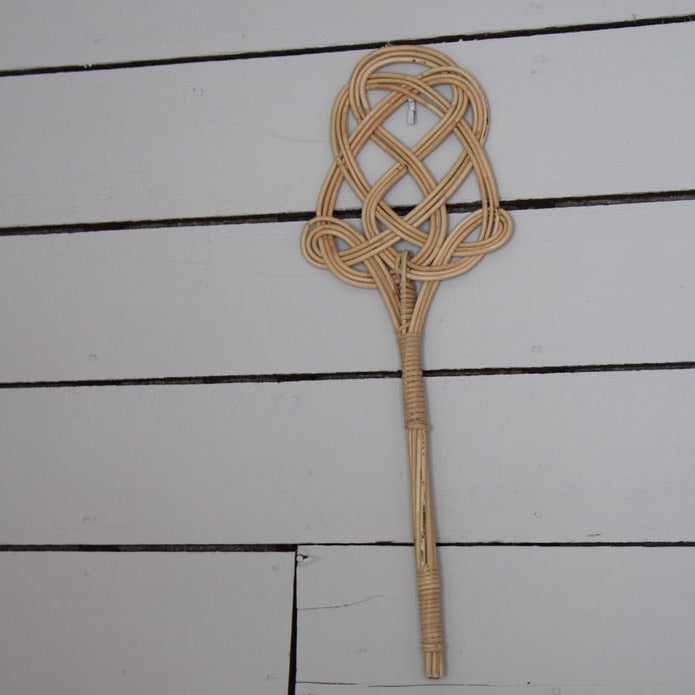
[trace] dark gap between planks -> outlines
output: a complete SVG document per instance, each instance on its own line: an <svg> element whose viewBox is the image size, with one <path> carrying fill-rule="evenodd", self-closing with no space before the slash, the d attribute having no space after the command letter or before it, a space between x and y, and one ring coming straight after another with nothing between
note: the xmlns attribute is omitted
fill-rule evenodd
<svg viewBox="0 0 695 695"><path fill-rule="evenodd" d="M297 590L298 586L297 577L298 557L297 548L295 548L294 558L291 619L289 659L288 668L288 695L295 695L297 680L297 633L298 611Z"/></svg>
<svg viewBox="0 0 695 695"><path fill-rule="evenodd" d="M297 553L299 546L310 547L412 547L412 542L382 541L370 542L317 542L254 544L0 544L0 552L77 552L152 553L157 552L180 553L209 553L213 552L228 553L259 553L272 552ZM637 548L688 548L695 547L695 541L619 541L537 542L474 541L466 542L439 542L437 547L532 547L555 548L591 548L614 547Z"/></svg>
<svg viewBox="0 0 695 695"><path fill-rule="evenodd" d="M438 44L558 34L562 34L687 23L695 21L695 14L683 15L569 25L448 35L420 38L405 38L394 41L382 41L261 51L252 51L211 55L184 56L168 58L135 60L88 64L76 64L0 70L0 77L11 77L75 72L98 71L208 62L225 62L229 61L367 50L375 49L392 44L407 44L411 45Z"/></svg>
<svg viewBox="0 0 695 695"><path fill-rule="evenodd" d="M0 227L0 236L38 235L184 227L301 222L313 219L315 211L287 211L287 212L208 216L135 220L119 220L100 222L84 222ZM501 201L502 207L509 211L634 204L695 200L695 188L682 190L558 197L550 198L511 199ZM465 203L453 203L446 206L450 213L466 213L480 208L480 201ZM349 208L336 211L335 216L342 219L360 218L361 208ZM412 206L394 206L393 210L400 215L405 215L411 210Z"/></svg>
<svg viewBox="0 0 695 695"><path fill-rule="evenodd" d="M401 377L401 370L383 370L375 371L261 374L164 377L39 381L0 382L0 389L55 388L78 387L201 385L218 384L259 383L285 383L315 381L363 380L368 379L397 379ZM500 375L538 375L568 373L690 370L695 368L695 361L679 361L681 362L584 365L567 365L551 366L436 369L424 370L424 376L433 378L444 377L491 376Z"/></svg>

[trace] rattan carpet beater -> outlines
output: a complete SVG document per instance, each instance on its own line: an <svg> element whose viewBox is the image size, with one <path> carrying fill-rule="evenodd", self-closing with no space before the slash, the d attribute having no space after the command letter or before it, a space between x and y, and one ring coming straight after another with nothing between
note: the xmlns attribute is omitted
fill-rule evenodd
<svg viewBox="0 0 695 695"><path fill-rule="evenodd" d="M348 82L337 95L331 117L331 139L334 158L318 197L316 216L305 225L301 239L302 253L313 266L329 270L340 279L357 287L378 289L388 309L398 340L402 368L403 404L408 446L416 575L425 676L436 679L443 676L443 640L439 573L431 499L427 447L427 418L421 359L421 336L428 309L440 281L470 271L485 255L503 245L513 231L510 216L500 208L494 176L483 149L488 129L488 110L486 97L477 82L444 54L424 46L395 46L378 49L358 62ZM412 115L417 103L440 120L411 148L387 130L384 122L404 104ZM451 227L446 202L457 192L471 171L476 175L480 192L480 206ZM422 193L421 201L402 216L384 201L384 196L408 174ZM356 158L370 140L394 160L392 165L371 185ZM361 229L335 217L334 209L340 188L345 182L362 202ZM460 151L454 163L440 180L435 179L424 160L440 145L450 146L452 134ZM392 70L400 64L422 65L421 72Z"/></svg>

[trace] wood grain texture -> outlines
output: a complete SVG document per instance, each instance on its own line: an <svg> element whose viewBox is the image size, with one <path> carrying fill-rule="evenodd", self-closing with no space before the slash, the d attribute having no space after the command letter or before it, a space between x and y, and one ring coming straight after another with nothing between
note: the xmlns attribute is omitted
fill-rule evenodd
<svg viewBox="0 0 695 695"><path fill-rule="evenodd" d="M398 351L386 311L376 291L352 288L309 266L299 254L300 223L126 231L0 238L0 321L6 329L0 342L0 377L3 381L87 379L399 369ZM424 364L426 369L684 361L695 359L695 326L689 316L695 301L695 287L690 260L695 254L695 239L691 231L695 202L514 212L516 233L510 242L467 275L441 283L425 329Z"/></svg>
<svg viewBox="0 0 695 695"><path fill-rule="evenodd" d="M0 118L4 124L0 147L0 160L11 163L0 170L0 226L245 214L311 209L331 158L328 140L328 119L333 98L363 52L349 51L320 56L304 55L252 60L2 79L0 83ZM695 23L453 44L441 48L462 67L472 72L484 87L492 107L487 153L497 173L501 198L531 198L688 189L694 187L691 172L694 142L691 120L695 84L690 78L690 47L695 36ZM658 102L669 108L645 108L645 85L658 84ZM406 186L388 200L412 204L413 189ZM370 162L375 172L388 164L384 154Z"/></svg>
<svg viewBox="0 0 695 695"><path fill-rule="evenodd" d="M695 579L695 549L594 548L443 548L441 552L448 652L447 677L442 683L444 693L456 686L486 687L485 692L514 692L624 695L631 686L638 692L688 693L695 676L692 584ZM410 571L410 548L332 548L312 546L299 549L303 557L298 564L298 692L325 694L321 684L396 686L424 684L419 668L414 588Z"/></svg>
<svg viewBox="0 0 695 695"><path fill-rule="evenodd" d="M305 383L0 390L0 440L3 444L3 484L0 490L0 543L254 543L411 541L410 498L398 379ZM440 542L625 542L695 540L694 450L695 371L682 371L496 376L428 379L434 507Z"/></svg>
<svg viewBox="0 0 695 695"><path fill-rule="evenodd" d="M677 15L695 11L692 0L637 0L606 3L595 0L559 4L539 2L510 4L502 0L434 0L426 5L415 0L389 0L376 3L358 0L347 5L336 0L296 0L289 5L271 0L237 0L232 3L216 0L194 6L181 0L168 1L165 5L127 0L94 3L87 0L5 0L3 7L4 20L0 26L0 69L158 59L183 56L221 54L404 39L418 37L534 28L550 26L635 20L655 16Z"/></svg>
<svg viewBox="0 0 695 695"><path fill-rule="evenodd" d="M146 553L6 553L0 553L0 666L4 691L16 695L99 693L107 695L135 692L145 695L192 692L221 693L240 692L278 695L287 693L294 554Z"/></svg>

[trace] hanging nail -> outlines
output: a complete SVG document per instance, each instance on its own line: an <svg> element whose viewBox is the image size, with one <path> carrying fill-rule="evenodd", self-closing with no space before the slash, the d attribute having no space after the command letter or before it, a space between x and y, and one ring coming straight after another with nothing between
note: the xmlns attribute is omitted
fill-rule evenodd
<svg viewBox="0 0 695 695"><path fill-rule="evenodd" d="M414 125L416 121L416 103L414 99L408 97L407 102L407 114L406 119L407 125Z"/></svg>

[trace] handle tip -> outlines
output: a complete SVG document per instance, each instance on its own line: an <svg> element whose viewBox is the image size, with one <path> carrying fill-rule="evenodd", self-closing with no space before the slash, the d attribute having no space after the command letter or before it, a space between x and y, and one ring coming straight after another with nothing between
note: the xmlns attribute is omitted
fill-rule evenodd
<svg viewBox="0 0 695 695"><path fill-rule="evenodd" d="M430 679L437 679L442 678L444 674L443 653L440 651L424 651L424 668L426 677Z"/></svg>

